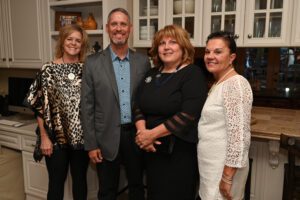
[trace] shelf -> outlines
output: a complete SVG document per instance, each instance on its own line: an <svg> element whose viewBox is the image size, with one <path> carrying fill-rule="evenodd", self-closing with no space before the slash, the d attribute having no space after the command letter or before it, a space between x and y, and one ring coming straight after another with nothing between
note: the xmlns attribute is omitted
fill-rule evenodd
<svg viewBox="0 0 300 200"><path fill-rule="evenodd" d="M98 3L103 1L101 0L84 0L86 1L78 0L65 0L61 1L50 1L49 3L50 7L59 6L73 5L77 5L82 4L86 5L90 3Z"/></svg>
<svg viewBox="0 0 300 200"><path fill-rule="evenodd" d="M87 34L90 35L102 35L103 34L103 30L86 30ZM51 31L51 36L58 36L59 35L59 31Z"/></svg>

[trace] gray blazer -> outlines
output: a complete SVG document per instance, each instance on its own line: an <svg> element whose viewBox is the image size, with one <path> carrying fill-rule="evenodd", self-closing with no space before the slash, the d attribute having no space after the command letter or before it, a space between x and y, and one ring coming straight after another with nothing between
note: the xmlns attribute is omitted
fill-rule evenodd
<svg viewBox="0 0 300 200"><path fill-rule="evenodd" d="M87 151L100 148L104 158L108 160L113 160L117 156L120 140L120 110L118 90L109 47L108 46L105 50L99 53L89 56L86 61L84 67L82 80L81 99L81 118L84 134L84 146ZM130 81L131 103L133 103L137 87L147 71L150 69L150 64L149 60L145 55L129 50L130 74Z"/></svg>

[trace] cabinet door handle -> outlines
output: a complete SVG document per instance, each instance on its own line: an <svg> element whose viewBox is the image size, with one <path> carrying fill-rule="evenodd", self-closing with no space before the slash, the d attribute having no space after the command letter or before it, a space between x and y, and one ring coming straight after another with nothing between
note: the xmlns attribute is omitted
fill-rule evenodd
<svg viewBox="0 0 300 200"><path fill-rule="evenodd" d="M251 39L252 38L252 34L248 34L248 38Z"/></svg>
<svg viewBox="0 0 300 200"><path fill-rule="evenodd" d="M238 39L239 37L238 33L237 35L236 33L234 36L234 39Z"/></svg>
<svg viewBox="0 0 300 200"><path fill-rule="evenodd" d="M9 58L9 62L13 61L12 60L12 58Z"/></svg>
<svg viewBox="0 0 300 200"><path fill-rule="evenodd" d="M2 61L5 62L6 60L6 58L2 58Z"/></svg>

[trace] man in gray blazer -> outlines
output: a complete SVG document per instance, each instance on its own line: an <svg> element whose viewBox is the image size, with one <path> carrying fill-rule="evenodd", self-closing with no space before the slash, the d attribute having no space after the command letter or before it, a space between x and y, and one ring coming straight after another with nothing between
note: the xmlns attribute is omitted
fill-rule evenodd
<svg viewBox="0 0 300 200"><path fill-rule="evenodd" d="M81 111L84 134L85 149L89 152L89 156L92 162L96 163L99 181L99 187L98 198L102 200L115 200L117 197L120 169L120 164L124 164L125 170L127 175L130 200L143 200L144 196L142 154L134 142L136 131L132 122L131 109L135 95L136 90L139 83L144 77L145 72L150 69L150 62L146 56L135 52L129 49L127 41L132 28L130 21L130 17L127 11L121 8L116 8L110 12L106 26L106 30L110 38L110 45L102 52L89 56L85 63L82 81Z"/></svg>

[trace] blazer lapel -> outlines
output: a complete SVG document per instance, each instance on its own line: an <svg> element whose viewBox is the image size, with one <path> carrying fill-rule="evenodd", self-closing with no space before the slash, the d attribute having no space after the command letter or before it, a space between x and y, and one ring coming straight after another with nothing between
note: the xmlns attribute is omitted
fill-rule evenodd
<svg viewBox="0 0 300 200"><path fill-rule="evenodd" d="M129 54L130 66L130 95L132 98L133 92L133 88L135 88L136 80L136 72L137 68L135 60L135 55L134 50L133 52L130 48L129 50Z"/></svg>
<svg viewBox="0 0 300 200"><path fill-rule="evenodd" d="M110 81L111 85L112 88L116 98L118 105L119 103L119 98L117 84L115 74L113 67L110 51L109 47L108 47L104 50L103 55L104 53L104 67L107 75Z"/></svg>

